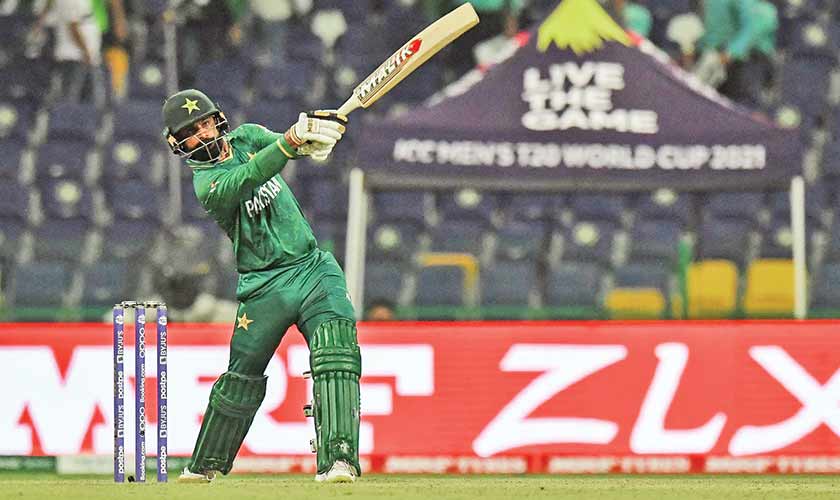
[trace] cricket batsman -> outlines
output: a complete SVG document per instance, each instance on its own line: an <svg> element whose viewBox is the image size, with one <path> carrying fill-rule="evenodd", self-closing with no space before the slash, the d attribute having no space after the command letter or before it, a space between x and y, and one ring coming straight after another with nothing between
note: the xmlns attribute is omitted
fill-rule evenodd
<svg viewBox="0 0 840 500"><path fill-rule="evenodd" d="M231 340L228 370L214 383L191 460L180 476L179 482L211 482L217 473L228 474L266 391L266 367L289 327L296 323L310 348L310 367L313 380L313 412L316 434L317 470L316 481L352 482L361 474L358 457L361 359L357 338L354 310L349 299L344 274L332 254L320 249L297 201L280 174L287 161L305 156L318 160L325 160L344 133L348 118L331 111L304 112L285 133L275 133L260 125L244 124L231 131L225 115L211 99L199 90L187 89L170 96L163 105L164 136L173 153L185 159L193 174L194 190L201 204L232 240L239 276L237 291L238 309Z"/></svg>

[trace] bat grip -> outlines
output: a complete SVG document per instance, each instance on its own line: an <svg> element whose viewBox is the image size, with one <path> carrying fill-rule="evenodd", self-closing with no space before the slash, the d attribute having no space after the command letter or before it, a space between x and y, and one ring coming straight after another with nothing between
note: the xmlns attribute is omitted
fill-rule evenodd
<svg viewBox="0 0 840 500"><path fill-rule="evenodd" d="M338 108L337 113L343 115L347 116L351 112L361 106L361 104L354 94Z"/></svg>

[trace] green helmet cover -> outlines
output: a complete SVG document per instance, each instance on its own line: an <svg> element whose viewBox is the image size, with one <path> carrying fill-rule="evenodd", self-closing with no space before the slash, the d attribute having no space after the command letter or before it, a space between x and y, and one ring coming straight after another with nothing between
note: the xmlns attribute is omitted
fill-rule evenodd
<svg viewBox="0 0 840 500"><path fill-rule="evenodd" d="M185 127L189 126L207 117L221 112L217 106L207 95L200 91L195 89L185 89L167 98L163 106L162 114L165 127L164 135L174 134Z"/></svg>

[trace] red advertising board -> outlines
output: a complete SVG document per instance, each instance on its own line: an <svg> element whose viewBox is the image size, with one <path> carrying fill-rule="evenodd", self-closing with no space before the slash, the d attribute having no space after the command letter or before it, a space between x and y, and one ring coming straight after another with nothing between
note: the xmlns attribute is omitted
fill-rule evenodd
<svg viewBox="0 0 840 500"><path fill-rule="evenodd" d="M368 468L377 471L532 472L840 472L840 321L745 321L741 322L562 322L380 323L359 325L363 357L361 450ZM110 324L6 324L0 328L0 454L21 455L111 454L112 441L112 361ZM171 455L190 454L212 382L226 369L229 325L169 324L169 443ZM307 457L313 424L301 413L311 388L301 375L308 367L308 352L298 332L289 332L268 367L269 390L239 457ZM154 356L147 357L147 402L151 431L154 436ZM130 356L126 356L126 374L133 374ZM133 380L129 377L127 395L133 393ZM127 396L128 416L134 411Z"/></svg>

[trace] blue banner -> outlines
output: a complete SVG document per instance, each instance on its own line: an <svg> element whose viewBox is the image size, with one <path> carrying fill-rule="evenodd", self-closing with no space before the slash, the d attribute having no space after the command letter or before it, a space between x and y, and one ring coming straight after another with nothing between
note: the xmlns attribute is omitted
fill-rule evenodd
<svg viewBox="0 0 840 500"><path fill-rule="evenodd" d="M394 119L368 124L361 133L358 162L375 184L436 186L469 185L490 187L556 188L645 189L667 186L682 189L738 189L785 186L791 178L801 172L803 146L798 131L780 128L764 117L730 102L680 69L648 41L634 36L603 38L599 48L583 51L545 42L544 26L529 33L528 41L507 60L482 73L475 72L446 91L446 96Z"/></svg>

